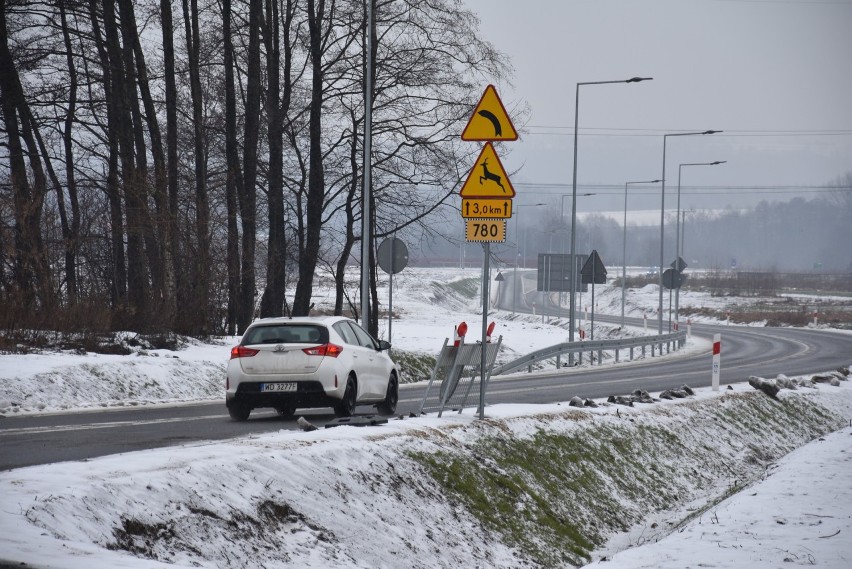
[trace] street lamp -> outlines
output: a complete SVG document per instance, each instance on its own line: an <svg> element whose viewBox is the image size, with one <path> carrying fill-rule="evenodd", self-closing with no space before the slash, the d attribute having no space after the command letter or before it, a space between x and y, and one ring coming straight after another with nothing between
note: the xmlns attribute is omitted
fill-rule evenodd
<svg viewBox="0 0 852 569"><path fill-rule="evenodd" d="M660 252L659 275L659 292L658 315L658 334L662 336L663 330L663 268L665 260L664 255L664 227L665 193L666 149L667 136L675 136L707 135L723 132L714 130L708 130L700 132L672 133L663 135L664 142L663 147L662 181L661 198Z"/></svg>
<svg viewBox="0 0 852 569"><path fill-rule="evenodd" d="M623 256L622 279L621 317L621 327L624 328L625 324L625 314L626 270L626 251L627 217L627 195L628 185L639 184L660 183L660 179L645 181L634 181L625 183L624 200L623 236Z"/></svg>
<svg viewBox="0 0 852 569"><path fill-rule="evenodd" d="M679 262L682 252L682 242L680 233L681 229L680 215L681 209L680 205L681 189L681 180L682 168L685 166L713 166L726 163L726 161L713 161L715 162L697 163L683 163L679 164L677 203L676 228L676 256L675 258L676 270L680 271ZM675 301L674 322L679 323L679 286L675 291Z"/></svg>
<svg viewBox="0 0 852 569"><path fill-rule="evenodd" d="M572 197L572 194L561 194L560 220L564 223L565 197ZM571 270L569 274L570 278L575 278L574 275L576 271L576 262L572 253L568 259L572 265L571 266ZM598 195L595 193L584 193L575 195L578 197L585 197ZM564 290L560 292L559 303L559 311L560 317L562 309L561 303ZM562 272L561 277L564 283L565 277L564 273L565 267L565 262L562 265ZM569 234L573 235L574 220L572 220L572 229Z"/></svg>
<svg viewBox="0 0 852 569"><path fill-rule="evenodd" d="M518 228L519 230L519 208L526 207L535 207L549 205L544 203L537 203L535 204L523 204L514 206L514 211L513 216L515 217L516 249L515 259L516 257L513 280L513 294L512 313L514 316L516 309L516 305L518 284L517 275L520 256L519 237Z"/></svg>
<svg viewBox="0 0 852 569"><path fill-rule="evenodd" d="M572 198L571 254L570 261L572 265L571 274L569 320L569 342L574 342L576 283L576 263L575 259L576 251L576 225L577 171L578 141L578 129L579 97L580 87L584 85L594 85L624 83L635 83L654 79L649 77L635 77L624 80L589 82L580 82L576 84L575 103L574 140L573 165Z"/></svg>

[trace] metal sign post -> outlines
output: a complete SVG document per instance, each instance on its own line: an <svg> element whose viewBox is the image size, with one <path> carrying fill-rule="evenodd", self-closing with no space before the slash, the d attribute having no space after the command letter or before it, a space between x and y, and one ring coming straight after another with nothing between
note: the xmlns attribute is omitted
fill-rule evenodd
<svg viewBox="0 0 852 569"><path fill-rule="evenodd" d="M469 242L481 242L483 246L482 303L482 329L480 367L481 378L478 414L480 419L484 419L485 394L487 375L488 322L490 267L490 242L506 242L506 220L512 216L512 199L516 194L509 178L491 142L517 140L518 135L493 85L488 85L461 136L462 140L486 142L459 192L462 202L461 213L465 221L465 239Z"/></svg>
<svg viewBox="0 0 852 569"><path fill-rule="evenodd" d="M481 354L480 370L481 376L478 412L480 420L484 418L485 395L487 366L486 365L486 354L488 319L489 300L490 244L487 242L483 244L483 251L484 255L482 281L482 334L481 343L482 347Z"/></svg>
<svg viewBox="0 0 852 569"><path fill-rule="evenodd" d="M720 386L721 348L721 334L715 334L713 340L713 349L712 372L712 391L718 391Z"/></svg>
<svg viewBox="0 0 852 569"><path fill-rule="evenodd" d="M594 340L594 314L595 310L594 287L595 284L605 284L606 280L607 272L603 263L597 251L593 250L586 261L581 270L581 282L588 284L592 284L592 299L591 340Z"/></svg>
<svg viewBox="0 0 852 569"><path fill-rule="evenodd" d="M408 249L404 242L394 236L385 240L379 245L377 253L379 267L389 274L389 292L388 315L388 341L391 343L393 298L393 275L401 271L407 266L408 260Z"/></svg>

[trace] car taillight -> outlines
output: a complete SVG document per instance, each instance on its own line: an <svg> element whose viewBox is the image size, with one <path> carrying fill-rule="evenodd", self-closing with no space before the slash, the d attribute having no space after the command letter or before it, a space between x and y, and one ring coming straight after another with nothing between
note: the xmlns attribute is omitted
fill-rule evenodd
<svg viewBox="0 0 852 569"><path fill-rule="evenodd" d="M330 343L303 349L303 352L307 354L307 355L336 357L343 351L343 347Z"/></svg>
<svg viewBox="0 0 852 569"><path fill-rule="evenodd" d="M251 357L257 354L260 350L248 348L241 345L237 345L231 349L231 359L239 358L244 357Z"/></svg>

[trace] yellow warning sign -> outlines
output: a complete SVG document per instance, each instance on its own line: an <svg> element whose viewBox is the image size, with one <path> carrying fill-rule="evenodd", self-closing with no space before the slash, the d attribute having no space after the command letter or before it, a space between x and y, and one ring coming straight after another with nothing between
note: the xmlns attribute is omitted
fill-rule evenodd
<svg viewBox="0 0 852 569"><path fill-rule="evenodd" d="M494 86L489 84L486 89L461 135L462 140L469 141L513 141L518 139L518 135Z"/></svg>
<svg viewBox="0 0 852 569"><path fill-rule="evenodd" d="M516 195L513 187L500 161L492 144L488 141L482 150L460 192L461 198L512 198Z"/></svg>

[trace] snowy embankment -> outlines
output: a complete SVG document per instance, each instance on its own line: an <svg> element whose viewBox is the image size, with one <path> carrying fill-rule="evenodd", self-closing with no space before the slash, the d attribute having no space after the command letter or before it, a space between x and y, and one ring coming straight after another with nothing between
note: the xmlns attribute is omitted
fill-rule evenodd
<svg viewBox="0 0 852 569"><path fill-rule="evenodd" d="M779 567L785 560L841 569L851 558L848 536L852 528L852 472L848 450L852 427L828 435L852 421L852 383L844 381L782 391L776 400L744 384L716 393L704 388L689 398L635 406L606 405L577 409L562 405L489 407L489 419L477 422L470 414L395 420L375 428L346 427L302 433L284 431L218 443L202 443L42 467L19 469L0 474L0 556L42 568L269 567L297 566L304 568L565 567L611 557L604 567L682 567L697 555L715 567ZM820 436L822 442L806 456L821 454L819 469L802 462L775 461ZM615 553L626 547L660 541L645 555L646 547Z"/></svg>

